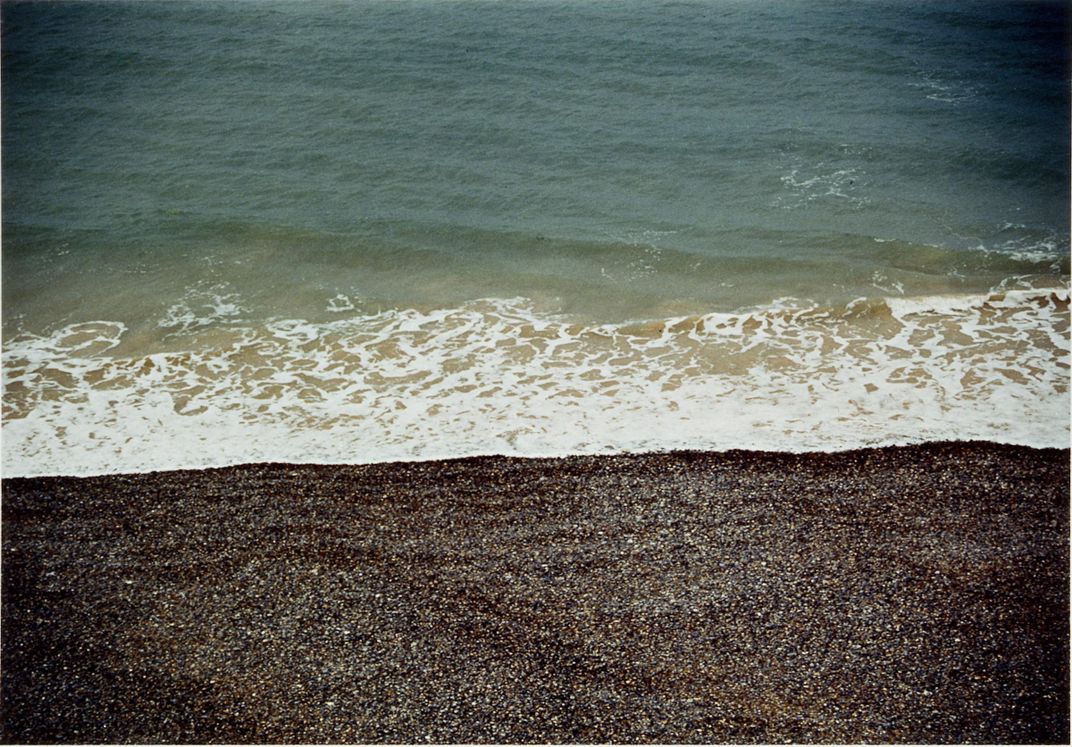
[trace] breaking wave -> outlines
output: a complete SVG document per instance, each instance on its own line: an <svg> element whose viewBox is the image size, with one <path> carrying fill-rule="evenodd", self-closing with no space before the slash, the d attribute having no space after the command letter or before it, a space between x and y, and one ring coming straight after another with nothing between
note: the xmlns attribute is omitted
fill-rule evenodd
<svg viewBox="0 0 1072 747"><path fill-rule="evenodd" d="M536 311L525 299L483 300L436 311L397 310L351 315L321 323L284 318L257 325L233 320L234 299L209 299L227 324L189 324L185 308L176 311L166 350L138 355L125 351L126 326L105 320L73 324L46 336L22 335L6 342L3 363L4 398L3 467L6 475L87 474L214 466L257 461L356 463L496 454L540 456L686 448L714 449L831 450L942 439L981 439L1038 446L1069 445L1069 296L1068 291L1020 290L974 296L858 300L837 308L788 303L740 313L718 313L621 324L586 324Z"/></svg>

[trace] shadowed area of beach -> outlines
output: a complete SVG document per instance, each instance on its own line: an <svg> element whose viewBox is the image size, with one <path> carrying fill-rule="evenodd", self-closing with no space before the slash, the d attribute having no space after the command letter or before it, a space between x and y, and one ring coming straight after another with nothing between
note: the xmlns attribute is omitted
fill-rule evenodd
<svg viewBox="0 0 1072 747"><path fill-rule="evenodd" d="M1069 452L984 444L931 444L830 454L686 453L534 460L498 457L369 466L254 465L222 469L86 478L9 479L3 483L2 735L4 742L913 742L1066 743L1069 739Z"/></svg>

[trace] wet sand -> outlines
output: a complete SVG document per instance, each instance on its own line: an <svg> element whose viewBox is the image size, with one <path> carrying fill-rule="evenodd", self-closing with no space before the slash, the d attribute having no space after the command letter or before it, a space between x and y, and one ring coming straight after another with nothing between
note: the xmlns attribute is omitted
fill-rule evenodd
<svg viewBox="0 0 1072 747"><path fill-rule="evenodd" d="M1069 452L981 444L935 444L834 454L688 453L539 460L495 458L351 467L269 465L108 477L9 479L3 483L2 736L5 742L901 742L1067 743L1069 739Z"/></svg>

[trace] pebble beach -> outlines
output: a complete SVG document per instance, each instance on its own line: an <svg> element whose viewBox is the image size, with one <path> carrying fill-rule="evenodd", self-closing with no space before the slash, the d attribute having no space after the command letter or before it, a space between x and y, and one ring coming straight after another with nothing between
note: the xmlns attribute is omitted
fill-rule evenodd
<svg viewBox="0 0 1072 747"><path fill-rule="evenodd" d="M261 464L216 469L74 478L9 478L3 482L2 733L4 743L180 742L773 743L779 742L1067 743L1069 739L1069 451L982 443L938 443L834 453L687 452L551 459L493 457L357 466Z"/></svg>

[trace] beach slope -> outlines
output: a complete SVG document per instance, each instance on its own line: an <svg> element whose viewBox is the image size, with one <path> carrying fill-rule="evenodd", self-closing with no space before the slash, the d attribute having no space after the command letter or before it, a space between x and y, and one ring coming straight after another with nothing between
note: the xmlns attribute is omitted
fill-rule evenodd
<svg viewBox="0 0 1072 747"><path fill-rule="evenodd" d="M221 469L96 477L8 479L3 483L2 736L4 742L902 742L1067 743L1069 739L1069 452L977 443L944 443L829 454L681 453L552 459L484 457L449 461L351 466L252 465Z"/></svg>

